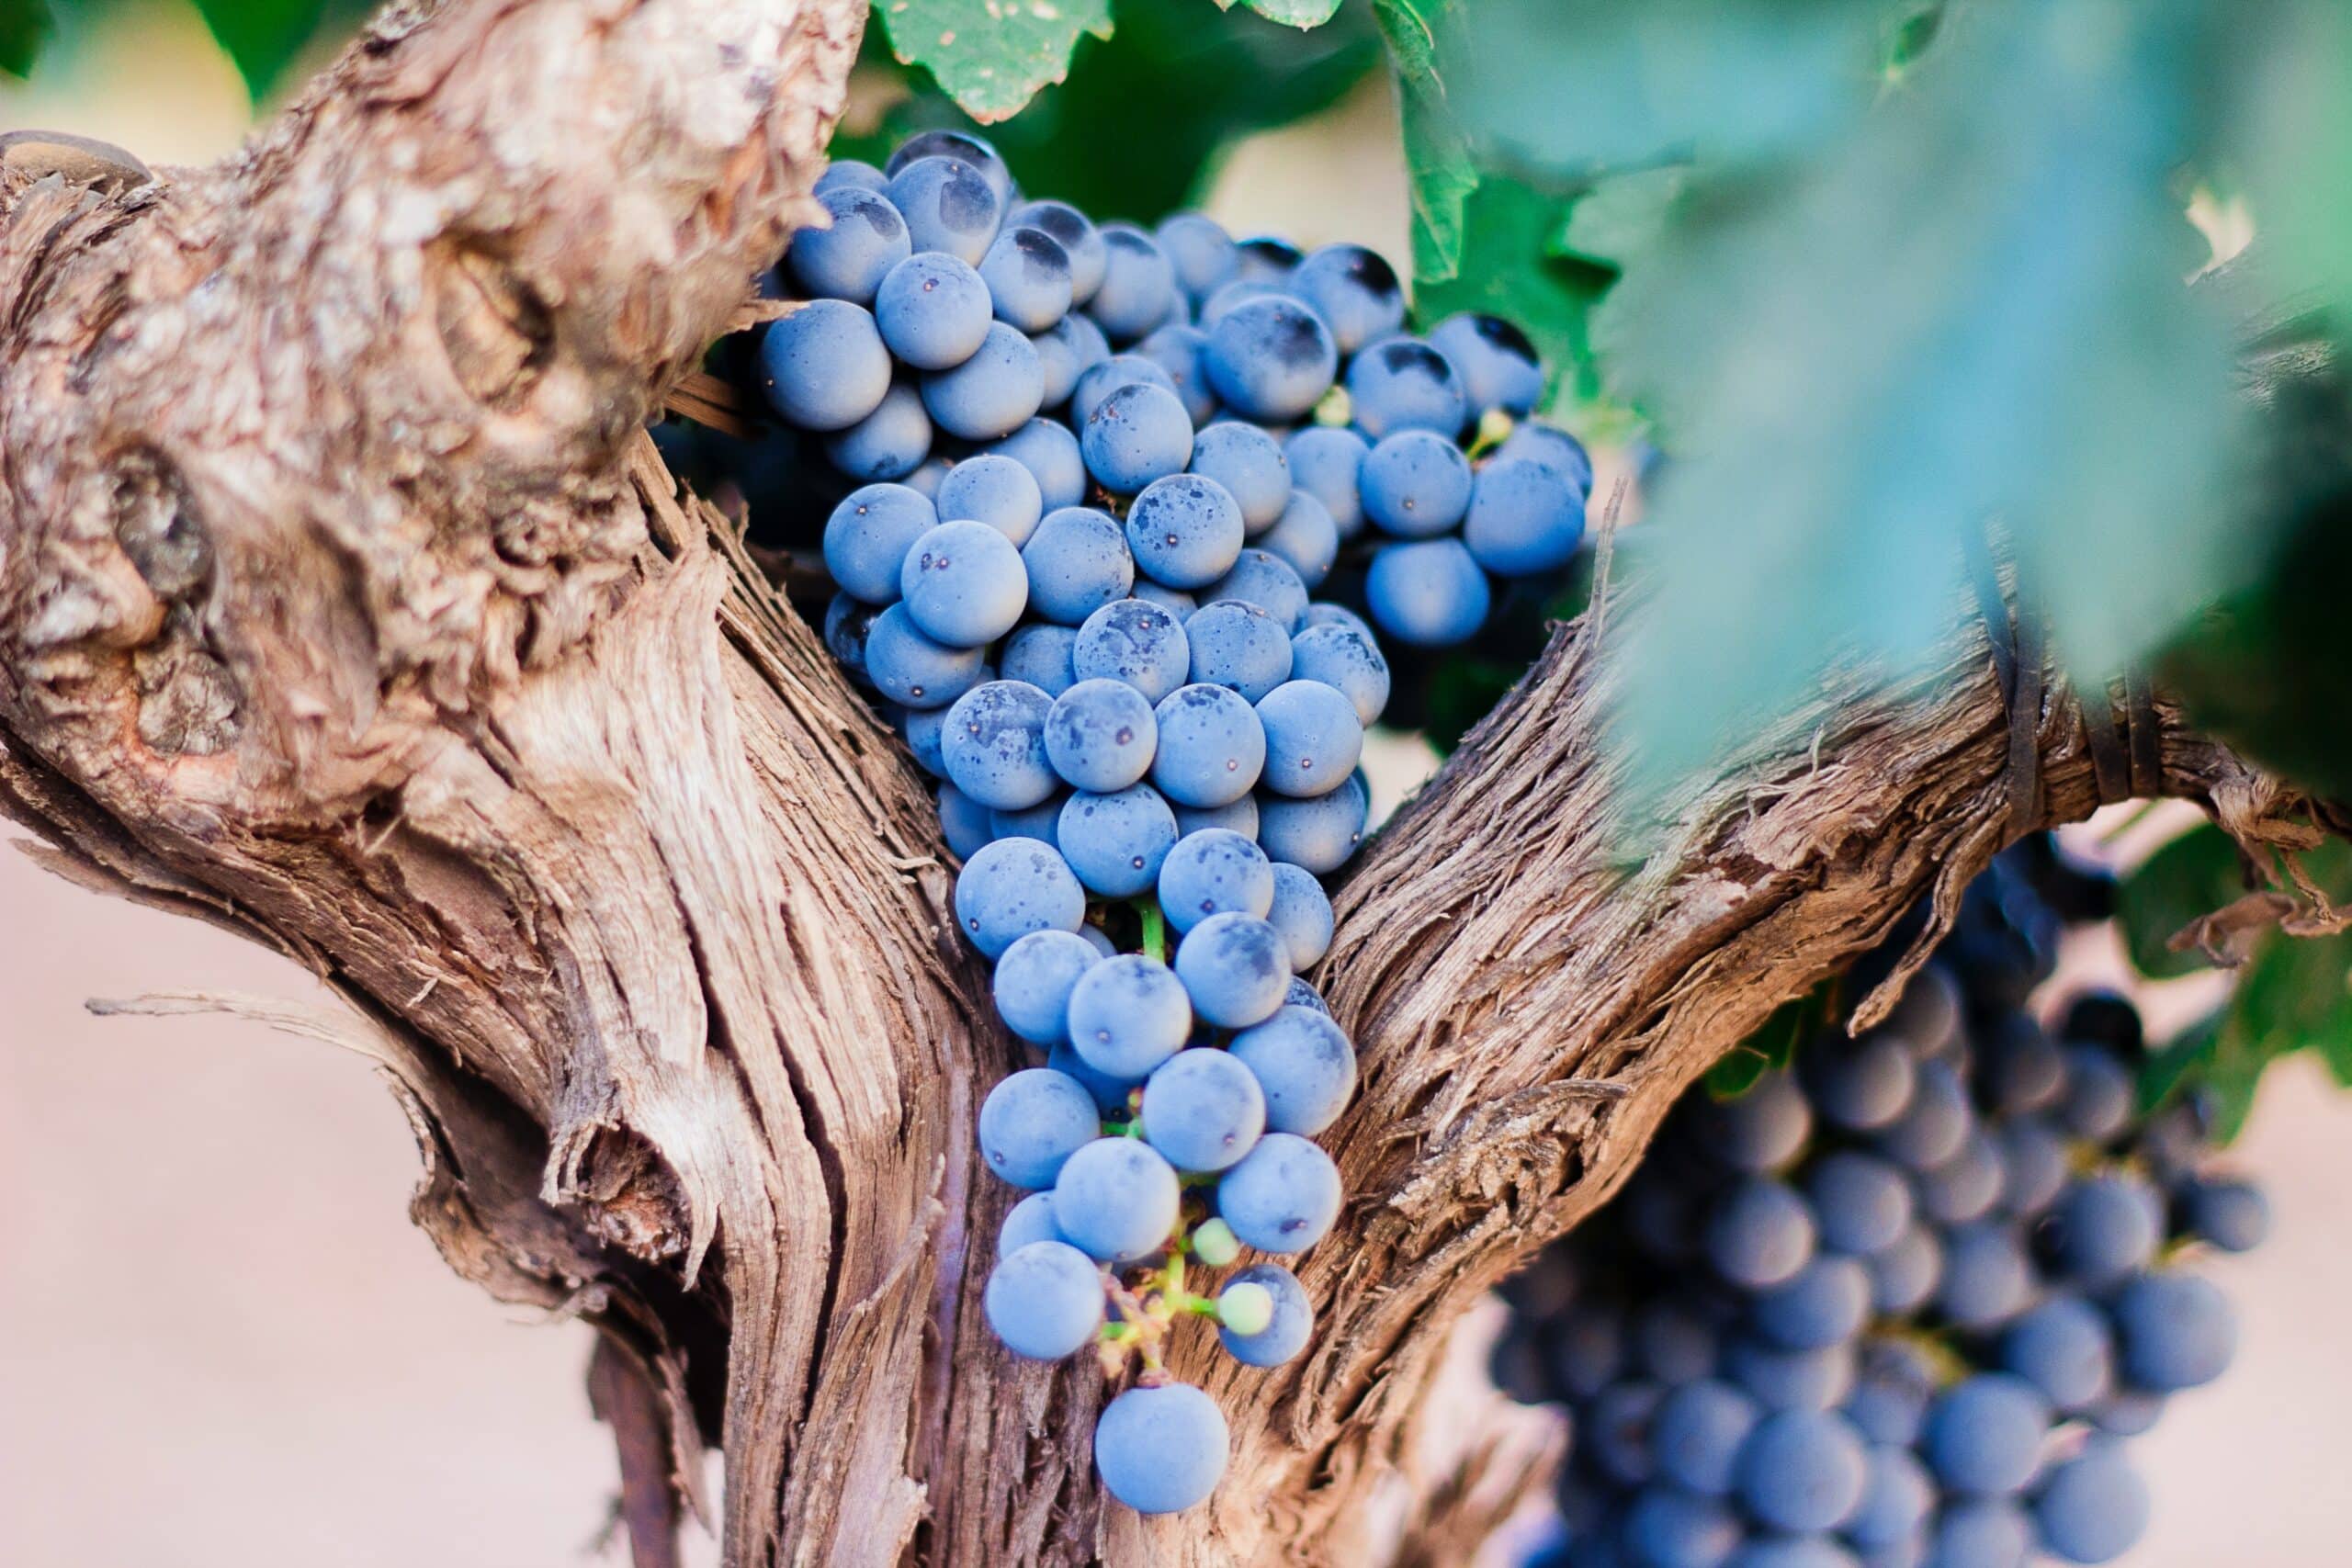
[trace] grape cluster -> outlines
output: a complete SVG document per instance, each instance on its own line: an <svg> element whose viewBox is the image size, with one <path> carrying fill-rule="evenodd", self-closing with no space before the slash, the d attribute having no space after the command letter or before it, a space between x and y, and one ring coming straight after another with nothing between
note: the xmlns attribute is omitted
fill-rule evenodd
<svg viewBox="0 0 2352 1568"><path fill-rule="evenodd" d="M1497 317L1458 314L1413 338L1400 281L1381 256L1351 243L1303 253L1275 238L1235 240L1206 217L1180 213L1149 231L1020 195L996 150L965 133L935 130L909 139L882 167L836 161L815 186L829 226L802 230L763 286L787 312L737 345L734 360L813 465L848 492L823 553L842 593L827 620L836 651L898 704L934 708L978 682L977 649L1023 628L1006 659L1069 683L1071 646L1097 610L1131 596L1159 606L1255 702L1287 667L1272 632L1297 632L1308 595L1322 588L1361 607L1389 638L1432 649L1464 643L1487 623L1498 586L1556 579L1582 542L1592 465L1572 435L1526 418L1545 389L1545 373L1525 335ZM967 530L945 540L936 578L898 571L915 537L957 523L982 523L1004 536L994 547ZM1226 600L1260 605L1272 623L1221 613L1195 634L1195 615Z"/></svg>
<svg viewBox="0 0 2352 1568"><path fill-rule="evenodd" d="M1695 1090L1677 1110L1617 1200L1508 1287L1515 1313L1495 1353L1497 1381L1516 1397L1569 1406L1573 1451L1557 1493L1565 1534L1542 1561L1574 1568L2016 1568L2036 1558L2105 1563L2132 1547L2147 1524L2151 1498L2123 1449L2176 1393L2213 1381L2231 1360L2236 1334L2226 1301L2189 1266L2200 1246L2242 1251L2263 1238L2267 1211L2255 1189L2207 1173L2199 1114L2186 1102L2146 1117L2134 1100L2141 1023L2127 1000L2104 992L2078 998L2052 1033L2024 1006L2049 970L2060 918L2030 864L2012 852L1968 893L1960 924L1886 1024L1857 1039L1826 1032L1734 1099Z"/></svg>

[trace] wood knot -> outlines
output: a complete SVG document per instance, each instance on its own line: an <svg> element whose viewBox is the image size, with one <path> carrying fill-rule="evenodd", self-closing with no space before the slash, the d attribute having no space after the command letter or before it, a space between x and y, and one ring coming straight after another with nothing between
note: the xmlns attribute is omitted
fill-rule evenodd
<svg viewBox="0 0 2352 1568"><path fill-rule="evenodd" d="M93 188L108 195L118 195L153 182L154 175L137 156L113 144L68 132L28 130L0 133L0 169L33 181L54 175L70 183Z"/></svg>
<svg viewBox="0 0 2352 1568"><path fill-rule="evenodd" d="M470 240L454 236L441 243L432 259L436 325L452 369L467 393L485 405L507 412L518 408L528 397L553 354L553 314L539 292L505 260Z"/></svg>

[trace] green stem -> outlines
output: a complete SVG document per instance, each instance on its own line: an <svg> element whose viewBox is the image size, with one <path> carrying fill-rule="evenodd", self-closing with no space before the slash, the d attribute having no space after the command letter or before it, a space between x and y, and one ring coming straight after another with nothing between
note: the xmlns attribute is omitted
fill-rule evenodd
<svg viewBox="0 0 2352 1568"><path fill-rule="evenodd" d="M1167 949L1165 918L1155 898L1137 900L1136 907L1142 924L1142 953L1157 963L1165 963Z"/></svg>

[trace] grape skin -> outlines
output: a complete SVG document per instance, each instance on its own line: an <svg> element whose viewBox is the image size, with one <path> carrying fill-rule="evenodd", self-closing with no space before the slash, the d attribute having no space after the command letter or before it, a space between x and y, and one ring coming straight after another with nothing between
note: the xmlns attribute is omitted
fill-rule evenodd
<svg viewBox="0 0 2352 1568"><path fill-rule="evenodd" d="M1068 252L1049 234L1036 227L1020 226L1002 230L991 243L976 268L989 289L995 317L1027 335L1042 333L1060 321L1071 308L1072 275Z"/></svg>
<svg viewBox="0 0 2352 1568"><path fill-rule="evenodd" d="M1317 682L1339 691L1349 699L1362 726L1370 727L1385 710L1392 689L1390 670L1373 636L1359 627L1331 621L1321 625L1308 625L1293 637L1293 674L1295 679Z"/></svg>
<svg viewBox="0 0 2352 1568"><path fill-rule="evenodd" d="M1027 604L1028 579L1020 552L1005 536L982 522L960 521L941 523L919 536L909 549L900 570L901 606L917 629L945 647L979 649L1012 630Z"/></svg>
<svg viewBox="0 0 2352 1568"><path fill-rule="evenodd" d="M1214 1401L1198 1389L1180 1382L1130 1389L1112 1400L1098 1421L1094 1442L1095 1461L1105 1486L1121 1503L1147 1515L1176 1513L1197 1505L1213 1492L1226 1467L1229 1440L1227 1426Z"/></svg>
<svg viewBox="0 0 2352 1568"><path fill-rule="evenodd" d="M1044 371L1036 348L1017 329L995 321L987 329L980 344L968 358L950 369L930 372L919 383L925 410L938 427L953 435L973 441L990 441L1007 436L1035 414L1043 404Z"/></svg>
<svg viewBox="0 0 2352 1568"><path fill-rule="evenodd" d="M1375 556L1367 581L1367 598L1382 631L1417 647L1447 648L1467 640L1483 625L1491 604L1491 591L1482 571L1459 540L1448 536L1383 547Z"/></svg>
<svg viewBox="0 0 2352 1568"><path fill-rule="evenodd" d="M1155 886L1162 862L1179 837L1173 815L1165 799L1148 784L1136 784L1113 792L1075 792L1065 805L1058 820L1057 843L1064 859L1088 890L1107 898L1129 898Z"/></svg>
<svg viewBox="0 0 2352 1568"><path fill-rule="evenodd" d="M1113 344L1131 343L1145 336L1164 321L1178 304L1171 264L1155 240L1132 225L1113 222L1098 228L1105 250L1105 270L1102 283L1086 308Z"/></svg>
<svg viewBox="0 0 2352 1568"><path fill-rule="evenodd" d="M1266 760L1261 778L1262 786L1278 794L1301 798L1319 796L1345 784L1361 758L1363 729L1349 697L1333 687L1313 681L1291 680L1264 694L1256 705L1266 740ZM1287 641L1283 646L1286 665L1290 650Z"/></svg>
<svg viewBox="0 0 2352 1568"><path fill-rule="evenodd" d="M1003 207L1001 192L979 170L957 157L936 155L916 158L891 174L888 195L905 220L914 252L947 254L967 265L978 266L998 230Z"/></svg>
<svg viewBox="0 0 2352 1568"><path fill-rule="evenodd" d="M1176 395L1148 381L1120 387L1103 399L1085 422L1080 436L1081 451L1090 472L1106 489L1119 495L1134 495L1157 480L1182 471L1193 449L1193 423Z"/></svg>
<svg viewBox="0 0 2352 1568"><path fill-rule="evenodd" d="M1124 529L1136 570L1169 586L1187 590L1205 587L1232 569L1246 536L1238 507L1221 485L1197 475L1178 473L1157 479L1144 488L1131 506Z"/></svg>
<svg viewBox="0 0 2352 1568"><path fill-rule="evenodd" d="M951 255L923 252L895 265L878 285L874 306L875 320L888 353L917 371L947 370L968 360L987 338L994 310L986 284L970 265Z"/></svg>
<svg viewBox="0 0 2352 1568"><path fill-rule="evenodd" d="M1050 1191L1034 1191L1023 1197L1008 1213L999 1232L997 1256L1000 1261L1032 1242L1063 1240L1052 1216Z"/></svg>
<svg viewBox="0 0 2352 1568"><path fill-rule="evenodd" d="M1253 707L1239 694L1221 686L1196 683L1182 686L1160 701L1155 710L1159 737L1150 780L1172 803L1197 808L1223 807L1247 795L1258 780L1266 756L1263 729ZM1261 809L1260 840L1266 843Z"/></svg>
<svg viewBox="0 0 2352 1568"><path fill-rule="evenodd" d="M1222 402L1248 419L1275 424L1295 421L1310 412L1332 385L1339 365L1339 350L1323 318L1295 299L1269 295L1238 304L1211 326L1203 361L1211 386Z"/></svg>
<svg viewBox="0 0 2352 1568"><path fill-rule="evenodd" d="M1070 994L1080 979L1101 960L1092 945L1075 934L1057 930L1030 932L1009 945L997 963L992 979L992 995L1001 1017L1018 1037L1035 1044L1052 1047L1069 1040L1068 1017Z"/></svg>
<svg viewBox="0 0 2352 1568"><path fill-rule="evenodd" d="M1015 459L1002 455L980 454L958 462L943 480L933 508L940 523L968 520L985 523L1004 536L1017 548L1026 543L1043 516L1043 496L1035 476Z"/></svg>
<svg viewBox="0 0 2352 1568"><path fill-rule="evenodd" d="M1082 458L1076 436L1058 421L1035 417L987 450L1019 460L1039 485L1042 507L1048 513L1076 506L1085 498L1086 477Z"/></svg>
<svg viewBox="0 0 2352 1568"><path fill-rule="evenodd" d="M912 253L907 227L897 209L879 193L847 185L817 195L829 220L826 227L808 226L796 233L786 253L785 265L806 295L868 304L889 269Z"/></svg>
<svg viewBox="0 0 2352 1568"><path fill-rule="evenodd" d="M953 647L933 640L915 625L904 604L893 604L876 616L867 633L865 671L883 696L910 709L944 708L979 682L983 674L983 649Z"/></svg>
<svg viewBox="0 0 2352 1568"><path fill-rule="evenodd" d="M942 750L951 782L969 797L992 810L1020 811L1053 795L1057 783L1049 759L1046 725L1057 704L1041 689L1024 682L998 680L977 686L951 706L942 738Z"/></svg>
<svg viewBox="0 0 2352 1568"><path fill-rule="evenodd" d="M851 479L869 482L899 480L920 468L932 450L933 429L916 386L904 378L896 379L874 412L854 424L826 437L825 455L833 467Z"/></svg>
<svg viewBox="0 0 2352 1568"><path fill-rule="evenodd" d="M1106 604L1090 614L1078 630L1072 650L1073 671L1081 678L1123 681L1155 705L1185 682L1191 663L1191 648L1181 620L1163 607L1142 599L1126 599Z"/></svg>
<svg viewBox="0 0 2352 1568"><path fill-rule="evenodd" d="M1263 549L1244 547L1232 569L1222 578L1202 591L1201 601L1204 606L1228 602L1243 604L1261 612L1282 629L1286 639L1298 630L1309 601L1305 581L1288 562Z"/></svg>
<svg viewBox="0 0 2352 1568"><path fill-rule="evenodd" d="M1295 487L1313 496L1325 507L1340 539L1351 538L1360 532L1363 522L1360 488L1361 469L1370 446L1354 432L1340 428L1316 426L1298 431L1290 437L1284 450Z"/></svg>
<svg viewBox="0 0 2352 1568"><path fill-rule="evenodd" d="M1469 400L1455 367L1443 353L1424 341L1393 337L1353 357L1345 378L1355 424L1376 441L1407 429L1429 431L1453 443L1469 418Z"/></svg>
<svg viewBox="0 0 2352 1568"><path fill-rule="evenodd" d="M1193 1016L1186 990L1169 967L1139 953L1108 958L1081 976L1070 993L1068 1021L1072 1050L1094 1071L1128 1083L1138 1082L1184 1046L1192 1032Z"/></svg>
<svg viewBox="0 0 2352 1568"><path fill-rule="evenodd" d="M1253 1074L1264 1092L1267 1125L1272 1131L1311 1136L1331 1125L1351 1099L1357 1079L1356 1058L1347 1036L1326 1013L1285 1002L1268 1019L1237 1033L1228 1048L1231 1055Z"/></svg>
<svg viewBox="0 0 2352 1568"><path fill-rule="evenodd" d="M1294 489L1275 524L1255 538L1260 548L1289 564L1304 586L1310 591L1323 582L1337 561L1340 541L1339 532L1327 508L1317 497L1304 490Z"/></svg>
<svg viewBox="0 0 2352 1568"><path fill-rule="evenodd" d="M1074 660L1077 633L1069 627L1046 624L1034 624L1017 628L1005 641L1000 671L1004 679L1023 681L1035 686L1052 697L1058 697L1077 682Z"/></svg>
<svg viewBox="0 0 2352 1568"><path fill-rule="evenodd" d="M1247 535L1254 536L1275 525L1289 503L1293 487L1289 465L1282 446L1261 427L1238 420L1206 424L1196 437L1191 461L1192 471L1216 481L1232 495L1241 513Z"/></svg>
<svg viewBox="0 0 2352 1568"><path fill-rule="evenodd" d="M1337 1217L1341 1199L1340 1177L1329 1156L1307 1139L1286 1134L1266 1134L1244 1158L1225 1173L1216 1187L1218 1212L1243 1243L1264 1252L1284 1255L1304 1251L1321 1239Z"/></svg>
<svg viewBox="0 0 2352 1568"><path fill-rule="evenodd" d="M1074 505L1047 513L1021 552L1030 608L1049 621L1079 627L1100 608L1125 598L1134 583L1133 564L1121 538L1119 523L1105 513Z"/></svg>
<svg viewBox="0 0 2352 1568"><path fill-rule="evenodd" d="M1360 773L1350 775L1340 787L1318 797L1298 798L1272 795L1260 797L1259 841L1272 858L1293 863L1319 875L1339 870L1361 844L1369 807L1368 791Z"/></svg>
<svg viewBox="0 0 2352 1568"><path fill-rule="evenodd" d="M1191 657L1190 679L1193 683L1227 687L1253 705L1289 678L1293 657L1290 636L1281 622L1257 604L1236 600L1208 602L1185 621L1184 631Z"/></svg>
<svg viewBox="0 0 2352 1568"><path fill-rule="evenodd" d="M1083 1085L1046 1067L1020 1070L1000 1081L984 1100L979 1119L979 1145L991 1170L1001 1179L1016 1187L1032 1190L1050 1188L1066 1159L1100 1134L1100 1122L1094 1101Z"/></svg>
<svg viewBox="0 0 2352 1568"><path fill-rule="evenodd" d="M1260 911L1282 936L1293 970L1305 971L1329 952L1336 930L1333 909L1318 878L1299 866L1284 863L1272 865L1272 895L1268 908Z"/></svg>
<svg viewBox="0 0 2352 1568"><path fill-rule="evenodd" d="M1217 1172L1234 1165L1253 1146L1266 1124L1265 1096L1248 1067L1222 1050L1201 1048L1182 1051L1155 1070L1146 1081L1141 1103L1146 1139L1177 1169L1188 1172Z"/></svg>
<svg viewBox="0 0 2352 1568"><path fill-rule="evenodd" d="M1033 931L1057 930L1075 932L1084 919L1084 894L1067 864L1051 847L1033 840L1013 839L990 841L967 857L956 882L954 899L957 919L975 946L994 960L1013 942Z"/></svg>
<svg viewBox="0 0 2352 1568"><path fill-rule="evenodd" d="M1033 1359L1052 1360L1069 1355L1092 1339L1103 1318L1104 1300L1100 1274L1093 1261L1078 1249L1059 1240L1041 1239L1026 1244L1001 1258L991 1273L983 1303L992 1331L1014 1353Z"/></svg>
<svg viewBox="0 0 2352 1568"><path fill-rule="evenodd" d="M1151 704L1133 687L1118 681L1097 678L1079 682L1052 701L1041 730L1042 746L1055 773L1079 789L1097 793L1117 792L1138 783L1148 774L1157 744L1157 725Z"/></svg>
<svg viewBox="0 0 2352 1568"><path fill-rule="evenodd" d="M779 416L791 424L814 431L840 431L864 421L880 406L891 385L890 354L876 328L874 317L859 305L835 299L819 299L796 307L791 313L771 323L760 344L761 389Z"/></svg>
<svg viewBox="0 0 2352 1568"><path fill-rule="evenodd" d="M1180 1190L1176 1173L1158 1152L1132 1137L1102 1137L1084 1145L1063 1161L1052 1189L1056 1221L1071 1246L1101 1262L1130 1262L1162 1247L1177 1218Z"/></svg>
<svg viewBox="0 0 2352 1568"><path fill-rule="evenodd" d="M1272 1017L1282 1005L1291 974L1281 938L1269 922L1257 916L1236 910L1208 915L1186 932L1179 944L1173 966L1197 1017L1219 1028L1244 1029Z"/></svg>
<svg viewBox="0 0 2352 1568"><path fill-rule="evenodd" d="M1215 829L1184 833L1161 864L1156 895L1170 927L1181 936L1208 916L1235 910L1262 918L1271 910L1277 891L1273 864L1250 838L1229 830Z"/></svg>

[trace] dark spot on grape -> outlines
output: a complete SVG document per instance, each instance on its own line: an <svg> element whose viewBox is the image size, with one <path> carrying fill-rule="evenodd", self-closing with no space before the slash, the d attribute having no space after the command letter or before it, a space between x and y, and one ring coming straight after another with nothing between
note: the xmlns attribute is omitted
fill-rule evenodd
<svg viewBox="0 0 2352 1568"><path fill-rule="evenodd" d="M1531 340L1513 323L1502 318L1490 315L1477 315L1471 318L1471 325L1477 335L1491 345L1534 363L1539 357Z"/></svg>
<svg viewBox="0 0 2352 1568"><path fill-rule="evenodd" d="M1424 375L1430 379L1442 382L1453 378L1453 368L1439 351L1427 344L1408 340L1396 340L1382 345L1380 352L1382 363L1393 375Z"/></svg>
<svg viewBox="0 0 2352 1568"><path fill-rule="evenodd" d="M1116 743L1123 745L1131 743L1133 737L1133 730L1131 726L1121 726L1115 733Z"/></svg>
<svg viewBox="0 0 2352 1568"><path fill-rule="evenodd" d="M853 209L854 215L863 220L877 239L887 242L896 239L906 231L902 216L888 201L876 197L857 201Z"/></svg>
<svg viewBox="0 0 2352 1568"><path fill-rule="evenodd" d="M1392 266L1377 253L1360 247L1352 247L1349 254L1345 274L1376 297L1385 299L1397 295L1401 283Z"/></svg>
<svg viewBox="0 0 2352 1568"><path fill-rule="evenodd" d="M1132 858L1131 863L1132 867L1139 870L1146 864L1146 857L1138 855Z"/></svg>
<svg viewBox="0 0 2352 1568"><path fill-rule="evenodd" d="M910 687L910 695L919 698L924 694L924 687L920 684L914 684Z"/></svg>
<svg viewBox="0 0 2352 1568"><path fill-rule="evenodd" d="M938 212L943 223L956 232L972 232L994 226L1000 213L994 190L980 172L958 158L952 161L955 166L937 189Z"/></svg>
<svg viewBox="0 0 2352 1568"><path fill-rule="evenodd" d="M1113 230L1102 234L1103 242L1107 247L1124 250L1141 255L1148 256L1158 254L1158 247L1149 238L1142 234L1123 230Z"/></svg>
<svg viewBox="0 0 2352 1568"><path fill-rule="evenodd" d="M1065 279L1070 273L1069 258L1065 248L1051 236L1035 228L1025 227L1012 231L1012 243L1023 258L1024 277L1032 282Z"/></svg>

